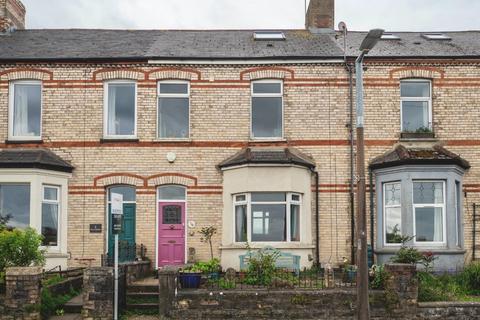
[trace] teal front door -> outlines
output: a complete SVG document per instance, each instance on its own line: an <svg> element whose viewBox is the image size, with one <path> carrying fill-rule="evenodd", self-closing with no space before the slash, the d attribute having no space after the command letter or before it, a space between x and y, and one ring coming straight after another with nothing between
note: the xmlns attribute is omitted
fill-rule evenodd
<svg viewBox="0 0 480 320"><path fill-rule="evenodd" d="M135 244L136 214L136 204L132 203L123 203L123 214L122 231L119 235L119 262L135 261L136 252ZM108 251L108 255L113 258L114 248L114 238L112 220L110 210L111 206L109 203L109 228Z"/></svg>

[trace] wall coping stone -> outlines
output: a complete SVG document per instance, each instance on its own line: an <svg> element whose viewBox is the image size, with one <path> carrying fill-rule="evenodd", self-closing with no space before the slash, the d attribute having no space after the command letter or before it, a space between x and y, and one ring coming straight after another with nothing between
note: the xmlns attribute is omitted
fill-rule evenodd
<svg viewBox="0 0 480 320"><path fill-rule="evenodd" d="M418 307L423 308L439 308L458 307L473 307L480 308L480 302L457 301L445 301L443 302L420 302L418 303Z"/></svg>

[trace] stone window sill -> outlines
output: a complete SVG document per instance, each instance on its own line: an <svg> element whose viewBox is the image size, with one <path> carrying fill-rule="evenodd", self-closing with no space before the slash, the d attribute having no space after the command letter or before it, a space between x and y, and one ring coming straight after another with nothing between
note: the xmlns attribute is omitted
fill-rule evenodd
<svg viewBox="0 0 480 320"><path fill-rule="evenodd" d="M39 139L41 140L36 139L38 140L5 140L5 144L9 144L13 145L18 144L43 144L43 140Z"/></svg>

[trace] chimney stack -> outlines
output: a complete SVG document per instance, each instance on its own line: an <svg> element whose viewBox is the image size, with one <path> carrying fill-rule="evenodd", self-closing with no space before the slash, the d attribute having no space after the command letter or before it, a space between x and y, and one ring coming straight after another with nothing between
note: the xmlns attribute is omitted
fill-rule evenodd
<svg viewBox="0 0 480 320"><path fill-rule="evenodd" d="M0 33L10 32L13 29L25 29L25 19L26 11L25 7L20 0L0 0Z"/></svg>
<svg viewBox="0 0 480 320"><path fill-rule="evenodd" d="M305 24L307 30L318 29L334 29L334 14L335 0L310 0L306 16L306 20Z"/></svg>

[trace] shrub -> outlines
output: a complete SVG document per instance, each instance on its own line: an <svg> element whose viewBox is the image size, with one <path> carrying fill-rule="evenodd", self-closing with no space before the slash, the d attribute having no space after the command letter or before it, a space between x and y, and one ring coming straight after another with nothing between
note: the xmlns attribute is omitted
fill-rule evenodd
<svg viewBox="0 0 480 320"><path fill-rule="evenodd" d="M197 262L190 268L196 270L199 272L206 273L210 273L219 272L220 270L220 261L218 258L214 258L207 262Z"/></svg>
<svg viewBox="0 0 480 320"><path fill-rule="evenodd" d="M250 248L247 243L247 249L249 253L250 259L249 257L248 268L246 274L245 283L253 285L262 285L269 286L271 283L276 271L276 267L275 264L280 254L278 250L271 250L259 249L256 253L252 253Z"/></svg>
<svg viewBox="0 0 480 320"><path fill-rule="evenodd" d="M40 309L42 319L47 319L54 314L58 312L62 312L61 307L67 302L71 299L80 293L72 289L68 294L64 295L57 296L53 296L48 288L44 288L41 293L41 301L42 301Z"/></svg>
<svg viewBox="0 0 480 320"><path fill-rule="evenodd" d="M397 252L391 259L392 262L399 263L417 264L423 260L423 255L415 248L402 246Z"/></svg>
<svg viewBox="0 0 480 320"><path fill-rule="evenodd" d="M379 265L381 266L372 266L372 272L371 270L372 279L370 283L370 285L371 289L384 289L386 280L387 280L388 274L383 265Z"/></svg>
<svg viewBox="0 0 480 320"><path fill-rule="evenodd" d="M4 272L7 267L18 266L22 267L34 265L43 265L45 261L44 250L39 249L42 243L42 236L37 233L34 229L28 228L24 230L17 229L9 230L5 229L0 231L0 272Z"/></svg>
<svg viewBox="0 0 480 320"><path fill-rule="evenodd" d="M212 240L213 236L217 233L217 228L213 226L207 226L209 227L204 227L200 230L200 234L202 235L201 241L209 244L211 257L212 261L214 259L213 252Z"/></svg>
<svg viewBox="0 0 480 320"><path fill-rule="evenodd" d="M459 276L459 281L469 294L476 295L480 295L480 263L475 262L466 266L463 271Z"/></svg>
<svg viewBox="0 0 480 320"><path fill-rule="evenodd" d="M418 300L423 302L432 301L447 301L458 300L458 297L464 296L466 293L465 288L461 286L455 277L447 274L437 276L427 272L418 272L417 276L418 276L419 283Z"/></svg>

